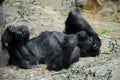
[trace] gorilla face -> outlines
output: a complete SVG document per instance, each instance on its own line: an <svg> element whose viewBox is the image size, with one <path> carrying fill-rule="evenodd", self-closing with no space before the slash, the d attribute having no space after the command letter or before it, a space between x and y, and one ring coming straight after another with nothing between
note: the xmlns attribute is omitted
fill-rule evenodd
<svg viewBox="0 0 120 80"><path fill-rule="evenodd" d="M92 47L94 43L93 40L94 42L93 37L89 37L87 33L85 31L81 31L77 33L76 34L78 38L78 43L79 47L83 48L84 49L90 49L91 47L91 45Z"/></svg>
<svg viewBox="0 0 120 80"><path fill-rule="evenodd" d="M48 71L49 70L53 70L57 71L62 69L63 67L63 61L62 63L63 59L63 55L61 54L58 55L51 58L49 64L47 66Z"/></svg>

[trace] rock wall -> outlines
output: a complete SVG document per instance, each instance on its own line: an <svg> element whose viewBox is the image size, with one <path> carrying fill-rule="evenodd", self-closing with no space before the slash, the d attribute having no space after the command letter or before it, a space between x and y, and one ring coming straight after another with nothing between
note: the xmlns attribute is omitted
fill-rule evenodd
<svg viewBox="0 0 120 80"><path fill-rule="evenodd" d="M118 22L120 22L120 0L75 0L75 3L78 8L89 11L89 12L93 12L92 15L93 13L100 14L102 15L104 19L113 21Z"/></svg>
<svg viewBox="0 0 120 80"><path fill-rule="evenodd" d="M85 10L88 10L96 12L100 10L102 7L100 3L99 4L98 0L75 0L75 3L78 8L80 7L81 8Z"/></svg>
<svg viewBox="0 0 120 80"><path fill-rule="evenodd" d="M5 28L5 14L3 12L3 8L1 4L0 9L0 67L3 66L7 65L8 61L8 54L6 50L2 50L1 36L2 35Z"/></svg>
<svg viewBox="0 0 120 80"><path fill-rule="evenodd" d="M67 5L71 6L75 7L75 6L84 12L86 13L84 14L88 13L94 16L95 17L94 15L98 15L97 14L101 15L100 18L102 16L104 19L113 21L118 22L120 23L120 0L64 0L64 2L68 2L69 3L64 5L69 6ZM72 4L70 4L71 1ZM75 5L73 5L74 2Z"/></svg>

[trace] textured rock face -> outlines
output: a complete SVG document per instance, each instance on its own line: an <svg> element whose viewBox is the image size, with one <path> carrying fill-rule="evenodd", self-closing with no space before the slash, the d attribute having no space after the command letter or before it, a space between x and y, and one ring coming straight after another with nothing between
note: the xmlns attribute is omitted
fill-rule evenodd
<svg viewBox="0 0 120 80"><path fill-rule="evenodd" d="M6 50L2 50L1 36L2 35L5 28L5 15L3 13L3 9L1 4L0 9L0 66L4 66L7 65L8 59L8 55Z"/></svg>
<svg viewBox="0 0 120 80"><path fill-rule="evenodd" d="M98 0L75 0L75 3L77 7L80 7L86 10L88 10L95 11L95 12L100 10L102 7L100 3L99 4Z"/></svg>
<svg viewBox="0 0 120 80"><path fill-rule="evenodd" d="M84 10L88 10L88 11L102 14L103 17L107 19L112 20L116 22L120 22L120 0L75 0L75 2L76 6L83 9Z"/></svg>

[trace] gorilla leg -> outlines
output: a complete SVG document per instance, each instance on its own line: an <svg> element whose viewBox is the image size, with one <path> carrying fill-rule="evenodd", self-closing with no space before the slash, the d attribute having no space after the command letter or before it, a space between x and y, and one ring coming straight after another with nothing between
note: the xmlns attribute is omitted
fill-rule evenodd
<svg viewBox="0 0 120 80"><path fill-rule="evenodd" d="M71 55L72 57L74 53L75 48L77 45L77 38L75 36L71 35L67 35L67 37L65 39L63 49L64 53L63 51L63 66L64 68L68 68L71 64L71 63L73 60L71 60ZM73 54L72 55L72 53L73 53ZM72 58L73 59L73 57Z"/></svg>
<svg viewBox="0 0 120 80"><path fill-rule="evenodd" d="M52 62L49 62L48 67L47 65L47 69L53 70L57 70L56 71L64 68L68 68L71 64L74 58L77 58L77 55L72 57L71 59L71 55L74 55L75 52L77 52L79 53L78 54L81 52L78 52L80 50L77 51L76 48L75 48L77 45L77 37L74 35L66 35L62 33L54 32L53 32L51 40L55 43L52 44L55 46L54 51L55 49L54 53L51 53L52 56L50 58L52 59L48 60ZM52 48L51 50L53 51ZM52 43L51 41L50 43ZM60 37L62 38L59 38Z"/></svg>
<svg viewBox="0 0 120 80"><path fill-rule="evenodd" d="M9 62L10 66L11 64L16 65L22 68L28 69L37 67L38 63L37 58L35 58L29 50L27 46L26 48L26 45L22 45L24 46L14 47L16 48L12 47L8 47L8 51L10 56Z"/></svg>
<svg viewBox="0 0 120 80"><path fill-rule="evenodd" d="M21 25L23 26L13 27L15 26L10 26L5 30L3 35L2 36L2 48L9 47L4 44L8 43L10 43L8 44L12 43L12 45L16 43L17 44L18 43L25 42L29 40L29 36L30 34L29 30L27 26Z"/></svg>
<svg viewBox="0 0 120 80"><path fill-rule="evenodd" d="M29 46L25 45L28 44L29 44L29 34L30 34L29 30L27 26L21 25L23 26L13 27L15 26L10 26L7 28L2 36L2 42L6 47L8 51L10 56L9 63L10 64L16 65L23 68L32 68L38 64L37 59L31 54L35 54L33 53L29 50ZM5 45L7 43L9 45ZM31 44L30 46L32 46Z"/></svg>
<svg viewBox="0 0 120 80"><path fill-rule="evenodd" d="M7 29L8 32L10 33L16 38L20 39L24 41L28 41L29 40L29 36L30 34L29 30L27 26L22 25L17 27L11 26L10 25Z"/></svg>

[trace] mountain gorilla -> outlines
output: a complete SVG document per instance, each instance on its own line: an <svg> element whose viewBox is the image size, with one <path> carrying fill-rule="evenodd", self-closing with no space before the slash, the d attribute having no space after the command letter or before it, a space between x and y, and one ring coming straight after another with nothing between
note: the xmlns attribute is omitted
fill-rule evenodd
<svg viewBox="0 0 120 80"><path fill-rule="evenodd" d="M92 57L99 55L101 43L101 41L97 34L91 26L82 16L78 10L73 11L69 12L69 14L65 23L66 27L65 28L65 33L68 34L75 34L79 32L80 32L80 34L84 40L80 39L79 43L78 45L81 50L81 57L94 56Z"/></svg>
<svg viewBox="0 0 120 80"><path fill-rule="evenodd" d="M76 37L80 34L74 35L67 35L63 33L54 31L52 32L47 32L49 31L43 32L37 37L30 39L29 38L29 34L30 34L29 30L26 26L22 25L22 26L15 27L11 26L6 29L2 37L3 48L7 48L9 55L10 55L9 64L16 65L22 68L24 68L26 69L38 67L37 65L41 63L45 63L47 65L47 69L51 70L55 70L57 71L64 68L68 68L71 64L79 60L80 54L80 48L78 47L77 46L78 37Z"/></svg>

